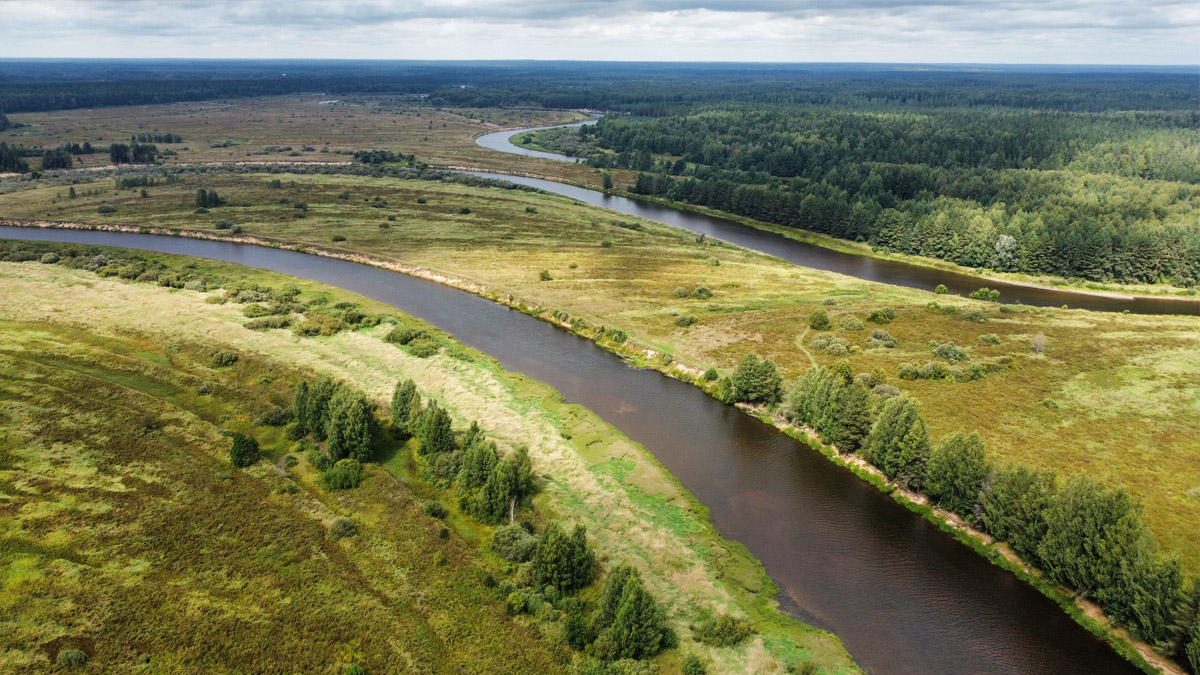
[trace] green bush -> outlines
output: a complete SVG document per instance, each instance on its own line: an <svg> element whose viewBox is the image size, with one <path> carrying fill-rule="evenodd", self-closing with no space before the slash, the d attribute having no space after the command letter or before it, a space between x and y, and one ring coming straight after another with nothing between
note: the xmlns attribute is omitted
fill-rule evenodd
<svg viewBox="0 0 1200 675"><path fill-rule="evenodd" d="M864 325L862 321L852 314L849 314L839 317L839 326L843 331L852 332L860 331L864 329Z"/></svg>
<svg viewBox="0 0 1200 675"><path fill-rule="evenodd" d="M342 235L335 235L330 239L334 242L341 242L346 241L346 237Z"/></svg>
<svg viewBox="0 0 1200 675"><path fill-rule="evenodd" d="M97 207L97 213L104 214L108 214L115 213L117 209L113 206L106 204Z"/></svg>
<svg viewBox="0 0 1200 675"><path fill-rule="evenodd" d="M935 357L943 359L952 364L956 364L960 362L967 361L971 358L967 352L953 342L939 344L932 349L932 353Z"/></svg>
<svg viewBox="0 0 1200 675"><path fill-rule="evenodd" d="M730 647L738 644L750 636L753 632L749 623L742 619L723 614L704 622L698 626L693 627L693 633L696 640L708 645L720 647Z"/></svg>
<svg viewBox="0 0 1200 675"><path fill-rule="evenodd" d="M866 340L868 346L875 347L880 347L890 349L895 347L897 343L894 337L887 331L880 329L874 329Z"/></svg>
<svg viewBox="0 0 1200 675"><path fill-rule="evenodd" d="M289 407L287 409L275 406L257 417L253 423L256 426L270 426L277 427L286 425L292 420L293 412Z"/></svg>
<svg viewBox="0 0 1200 675"><path fill-rule="evenodd" d="M688 655L684 660L681 666L681 672L685 675L706 675L707 671L705 667L698 657L694 655Z"/></svg>
<svg viewBox="0 0 1200 675"><path fill-rule="evenodd" d="M386 336L385 341L395 344L406 345L416 338L427 336L427 332L421 329L401 326L398 326L390 331Z"/></svg>
<svg viewBox="0 0 1200 675"><path fill-rule="evenodd" d="M673 292L674 297L679 298L685 298L689 297L690 293L686 288L682 287L676 287Z"/></svg>
<svg viewBox="0 0 1200 675"><path fill-rule="evenodd" d="M530 561L535 554L539 541L537 537L529 533L525 528L518 524L515 524L496 529L491 542L491 549L507 560L518 563Z"/></svg>
<svg viewBox="0 0 1200 675"><path fill-rule="evenodd" d="M84 665L89 659L88 654L80 649L71 648L58 651L56 658L56 663L59 667L66 668L71 668Z"/></svg>
<svg viewBox="0 0 1200 675"><path fill-rule="evenodd" d="M893 309L889 308L875 309L868 313L867 317L867 321L880 325L890 324L895 319L895 313Z"/></svg>
<svg viewBox="0 0 1200 675"><path fill-rule="evenodd" d="M366 672L363 668L356 664L350 664L344 671L343 675L366 675Z"/></svg>
<svg viewBox="0 0 1200 675"><path fill-rule="evenodd" d="M601 242L600 246L603 248L609 248L613 246L613 242L612 242L608 240L605 240Z"/></svg>
<svg viewBox="0 0 1200 675"><path fill-rule="evenodd" d="M825 310L817 310L809 316L809 326L811 329L821 331L830 330L832 326L828 315Z"/></svg>
<svg viewBox="0 0 1200 675"><path fill-rule="evenodd" d="M448 511L443 504L435 500L428 500L422 503L422 509L426 515L434 518L441 519L445 518L448 514Z"/></svg>
<svg viewBox="0 0 1200 675"><path fill-rule="evenodd" d="M826 298L822 301L822 305L832 307L838 306L838 299L830 297L832 298Z"/></svg>
<svg viewBox="0 0 1200 675"><path fill-rule="evenodd" d="M935 294L945 294L949 292L947 288L944 284L940 284L934 289Z"/></svg>
<svg viewBox="0 0 1200 675"><path fill-rule="evenodd" d="M548 281L552 280L552 276L548 270L543 269L539 273L539 281Z"/></svg>
<svg viewBox="0 0 1200 675"><path fill-rule="evenodd" d="M237 354L226 351L217 351L212 357L210 361L210 368L216 368L229 367L236 363L239 360Z"/></svg>
<svg viewBox="0 0 1200 675"><path fill-rule="evenodd" d="M984 323L988 321L988 317L986 313L981 310L975 309L965 311L961 314L961 318L965 321L977 323Z"/></svg>
<svg viewBox="0 0 1200 675"><path fill-rule="evenodd" d="M233 228L233 223L228 220L222 219L215 222L214 228L220 230L227 230Z"/></svg>
<svg viewBox="0 0 1200 675"><path fill-rule="evenodd" d="M714 381L718 379L719 375L718 371L714 368L710 368L705 371L704 376L705 381Z"/></svg>
<svg viewBox="0 0 1200 675"><path fill-rule="evenodd" d="M352 537L357 534L357 528L354 522L350 518L344 517L337 517L331 523L329 529L330 537L332 541L337 541L343 538Z"/></svg>
<svg viewBox="0 0 1200 675"><path fill-rule="evenodd" d="M713 297L713 293L708 287L700 286L695 289L692 293L693 299L704 300L709 299Z"/></svg>
<svg viewBox="0 0 1200 675"><path fill-rule="evenodd" d="M999 336L995 334L984 334L977 337L978 341L984 344L993 345L998 345L1002 342Z"/></svg>
<svg viewBox="0 0 1200 675"><path fill-rule="evenodd" d="M40 262L44 264L53 264L58 262L60 258L56 253L52 252L48 252L40 257Z"/></svg>
<svg viewBox="0 0 1200 675"><path fill-rule="evenodd" d="M426 335L412 340L408 344L411 354L419 358L428 358L438 353L441 349L441 345L431 337Z"/></svg>
<svg viewBox="0 0 1200 675"><path fill-rule="evenodd" d="M997 290L993 290L986 287L983 287L970 293L969 296L972 299L988 301L996 301L1001 293Z"/></svg>
<svg viewBox="0 0 1200 675"><path fill-rule="evenodd" d="M461 207L458 212L459 214L466 215L471 213L471 209L468 207Z"/></svg>
<svg viewBox="0 0 1200 675"><path fill-rule="evenodd" d="M293 321L290 317L277 315L273 316L268 316L261 318L255 319L246 323L245 327L251 330L260 331L271 329L277 329L286 328L292 325Z"/></svg>
<svg viewBox="0 0 1200 675"><path fill-rule="evenodd" d="M348 458L339 460L331 467L325 470L322 475L322 481L327 491L356 488L360 485L362 478L362 468L360 463L356 460Z"/></svg>
<svg viewBox="0 0 1200 675"><path fill-rule="evenodd" d="M683 327L687 327L695 324L699 321L695 316L691 315L684 315L677 318L674 322L676 326Z"/></svg>

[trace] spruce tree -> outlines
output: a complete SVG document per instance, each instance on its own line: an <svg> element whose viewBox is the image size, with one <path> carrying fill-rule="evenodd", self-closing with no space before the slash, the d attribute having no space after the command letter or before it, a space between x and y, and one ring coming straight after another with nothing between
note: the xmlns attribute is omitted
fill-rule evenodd
<svg viewBox="0 0 1200 675"><path fill-rule="evenodd" d="M431 402L428 408L422 413L416 435L422 443L418 451L422 455L452 452L455 448L450 416L447 411L435 402Z"/></svg>
<svg viewBox="0 0 1200 675"><path fill-rule="evenodd" d="M307 435L310 431L308 425L308 421L306 416L309 410L310 389L307 380L302 380L296 390L293 402L293 415L299 432L299 436Z"/></svg>
<svg viewBox="0 0 1200 675"><path fill-rule="evenodd" d="M997 538L1008 542L1016 552L1031 563L1040 564L1038 548L1046 533L1046 524L1044 514L1047 503L1056 490L1056 479L1054 473L1049 471L1034 471L1022 465L1011 465L997 471L986 484L980 496L980 517L986 531Z"/></svg>
<svg viewBox="0 0 1200 675"><path fill-rule="evenodd" d="M335 462L344 458L351 458L361 463L371 459L371 405L361 393L352 390L348 387L339 387L329 404L326 425L327 448L330 458Z"/></svg>
<svg viewBox="0 0 1200 675"><path fill-rule="evenodd" d="M930 448L928 433L917 404L914 400L905 396L896 396L885 401L863 447L864 458L882 470L885 475L907 488L919 490L923 485Z"/></svg>

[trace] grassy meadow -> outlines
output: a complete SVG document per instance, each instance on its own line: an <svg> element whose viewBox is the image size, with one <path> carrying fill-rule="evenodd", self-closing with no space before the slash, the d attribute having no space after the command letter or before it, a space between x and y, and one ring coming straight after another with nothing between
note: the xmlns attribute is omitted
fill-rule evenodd
<svg viewBox="0 0 1200 675"><path fill-rule="evenodd" d="M201 292L124 281L54 264L0 263L0 473L6 531L0 555L4 576L0 671L50 672L59 649L80 648L92 657L83 672L239 672L246 667L274 672L341 673L352 662L374 672L563 672L573 661L553 617L507 616L502 598L484 584L487 574L505 579L514 569L487 548L491 530L459 514L453 499L419 480L410 447L385 441L360 488L329 493L318 487L318 476L279 429L257 423L260 414L289 404L297 381L322 373L350 382L385 407L397 379L409 378L448 407L459 430L475 419L504 449L527 444L543 488L535 500L538 517L585 524L605 568L623 562L637 566L679 635L681 647L659 655L658 665L675 672L686 655L698 655L713 672L783 672L785 666L812 664L833 673L856 671L836 638L781 616L772 606L770 583L753 557L716 534L699 505L645 451L583 408L567 405L549 387L500 369L493 361L425 325L448 348L426 359L382 340L388 324L305 339L288 330L250 331L239 303L221 301L225 291ZM319 296L414 323L393 309L327 286L229 264L147 253L175 270L191 264L216 277L272 286L297 285L302 302ZM691 624L717 612L747 617L758 634L734 648L715 648L691 640ZM230 466L226 432L253 434L263 447L264 460L242 471ZM424 514L420 499L439 498L450 507L450 537L439 535L443 523ZM352 518L358 535L335 540L327 530L336 517ZM213 367L217 350L239 356L230 367Z"/></svg>
<svg viewBox="0 0 1200 675"><path fill-rule="evenodd" d="M1166 549L1179 551L1188 573L1200 572L1200 541L1194 537L1194 522L1200 522L1200 478L1195 469L1200 455L1200 321L1194 317L1155 317L1007 306L883 285L799 267L717 242L697 243L692 234L647 221L619 223L634 219L550 195L422 181L307 175L183 174L178 183L151 187L145 199L136 191L115 191L111 180L75 186L79 197L69 200L62 185L0 195L0 215L13 218L194 231L227 237L213 225L223 219L243 227L243 235L415 268L498 298L626 330L651 363L669 353L674 371L687 378L711 366L727 373L747 351L774 359L791 380L811 366L846 359L857 373L881 369L895 385L919 398L935 440L960 428L980 431L993 458L1055 469L1065 475L1080 471L1130 489L1145 503L1147 520ZM965 349L971 361L994 371L975 381L899 380L899 365L934 361L931 342L952 342ZM845 351L817 347L807 319L819 309L827 312ZM196 189L216 189L233 205L193 214ZM878 327L897 340L894 348L872 347L866 339ZM866 321L870 311L892 308L895 320L881 327ZM839 327L848 314L865 325L856 331ZM1044 352L1030 349L1037 334L1045 334ZM699 287L710 289L712 298L694 297ZM108 215L96 212L106 202L117 209ZM693 325L679 326L684 317L695 317Z"/></svg>

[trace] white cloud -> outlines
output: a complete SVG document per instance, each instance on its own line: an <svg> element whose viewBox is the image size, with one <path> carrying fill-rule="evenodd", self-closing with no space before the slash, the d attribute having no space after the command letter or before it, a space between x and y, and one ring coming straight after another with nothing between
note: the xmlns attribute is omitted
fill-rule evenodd
<svg viewBox="0 0 1200 675"><path fill-rule="evenodd" d="M1200 34L1200 12L1195 3L1170 0L927 0L744 0L593 0L550 2L543 0L443 0L340 2L335 0L136 2L65 0L0 0L0 57L230 57L263 58L677 60L732 61L811 61L1197 64L1196 36Z"/></svg>

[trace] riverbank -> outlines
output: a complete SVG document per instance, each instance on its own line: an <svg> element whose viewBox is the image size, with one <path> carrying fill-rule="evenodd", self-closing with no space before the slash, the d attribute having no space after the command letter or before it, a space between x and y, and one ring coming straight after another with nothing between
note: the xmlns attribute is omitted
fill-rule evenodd
<svg viewBox="0 0 1200 675"><path fill-rule="evenodd" d="M637 341L636 337L618 342L602 335L598 340L591 326L580 326L553 316L550 310L489 289L468 281L420 270L406 270L384 260L372 260L370 256L347 256L342 253L309 247L294 247L303 252L366 263L392 270L411 274L469 291L569 329L582 337L595 341L598 345L631 361L637 366L654 368L675 378L696 384L712 394L713 384L700 379L698 369L681 364L674 359L664 359L669 353ZM992 548L974 540L964 531L966 538L962 540L995 564L1017 574L1048 597L1066 608L1062 598L1069 596L1063 591L1038 580L1019 568L1005 566L1003 557L989 552ZM900 494L870 476L871 472L859 467L858 474L872 484L881 487L895 499L943 529L954 526L947 523L945 517L928 508L922 509L912 507L919 504L919 497ZM1094 633L1119 646L1119 651L1144 670L1146 665L1118 635L1098 624L1088 624L1085 613L1068 612L1079 622ZM217 238L202 232L190 233L165 229L162 233L208 239ZM282 248L278 243L247 237L238 241ZM126 228L124 231L155 233L154 228ZM98 229L88 225L75 225L79 229ZM836 453L826 452L827 456L838 461ZM1140 645L1140 650L1149 650L1145 645ZM774 420L763 420L774 425Z"/></svg>
<svg viewBox="0 0 1200 675"><path fill-rule="evenodd" d="M448 408L460 429L477 419L490 436L506 446L528 444L536 472L544 476L547 485L537 500L539 510L566 521L585 524L607 566L628 561L640 567L650 589L664 603L685 648L667 652L659 662L668 669L677 669L685 651L699 654L710 663L710 672L743 672L747 665L766 672L782 672L784 667L809 662L839 673L857 672L835 637L781 615L772 601L774 587L761 566L743 547L720 536L708 520L707 511L644 449L584 408L566 404L550 386L504 370L490 357L457 343L434 357L420 358L382 340L388 326L339 333L327 338L298 338L286 330L253 331L244 327L239 305L205 302L215 295L98 278L89 272L32 263L0 263L6 288L14 290L0 304L6 320L61 323L101 334L131 326L144 344L199 341L212 349L224 348L249 358L330 375L360 386L375 401L385 405L397 378L411 378ZM279 287L295 283L305 293L357 304L363 311L396 314L395 308L338 289L276 273L181 256L145 254L176 269L192 263L205 273ZM718 611L749 618L758 635L735 648L712 648L690 641L691 626ZM476 525L458 533L470 547L485 551L491 528ZM553 622L514 620L553 637ZM403 322L420 326L447 342L453 339L421 321L402 315ZM504 565L491 554L484 554L485 569L500 575ZM405 478L403 456L381 466ZM430 491L413 482L407 487L419 496ZM379 471L371 468L369 484L379 487ZM87 293L63 293L63 288L87 287Z"/></svg>

